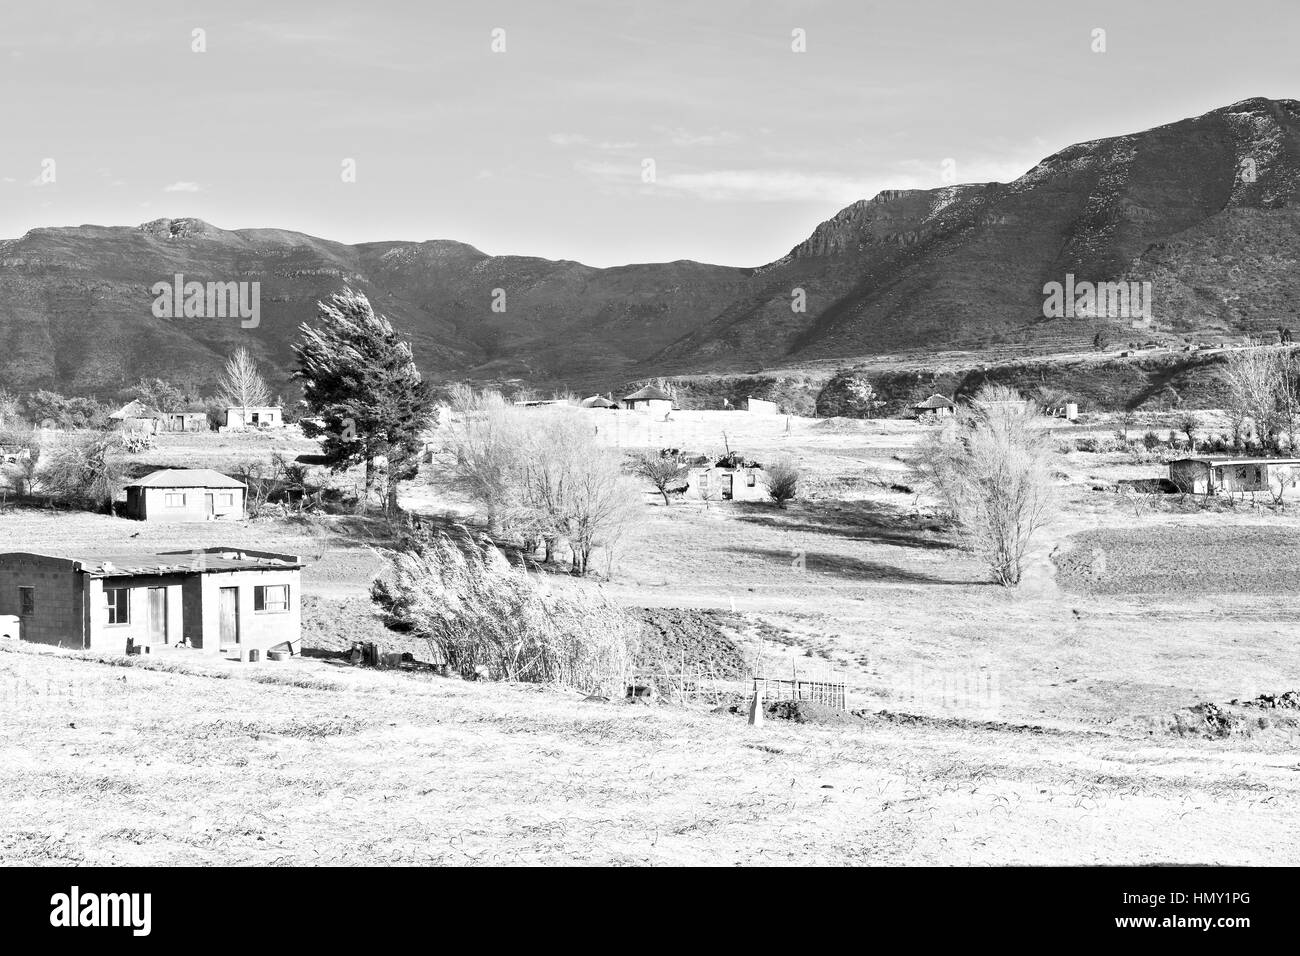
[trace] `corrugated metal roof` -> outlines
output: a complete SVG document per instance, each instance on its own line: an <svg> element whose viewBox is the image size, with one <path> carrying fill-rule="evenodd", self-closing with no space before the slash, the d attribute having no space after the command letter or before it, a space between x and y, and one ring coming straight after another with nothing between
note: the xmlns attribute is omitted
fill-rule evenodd
<svg viewBox="0 0 1300 956"><path fill-rule="evenodd" d="M210 469L164 469L153 473L127 485L126 487L181 487L204 488L246 488L243 483Z"/></svg>
<svg viewBox="0 0 1300 956"><path fill-rule="evenodd" d="M292 570L306 566L296 555L248 552L234 547L209 551L200 550L163 554L121 554L81 555L70 557L21 552L0 553L0 563L6 558L22 555L39 557L68 562L76 569L96 578L148 575L187 574L244 570Z"/></svg>
<svg viewBox="0 0 1300 956"><path fill-rule="evenodd" d="M1174 464L1186 462L1193 462L1213 467L1247 465L1277 464L1300 465L1300 459L1292 458L1268 458L1264 457L1246 458L1234 458L1226 457L1220 458L1204 456L1195 456L1172 460L1169 464Z"/></svg>

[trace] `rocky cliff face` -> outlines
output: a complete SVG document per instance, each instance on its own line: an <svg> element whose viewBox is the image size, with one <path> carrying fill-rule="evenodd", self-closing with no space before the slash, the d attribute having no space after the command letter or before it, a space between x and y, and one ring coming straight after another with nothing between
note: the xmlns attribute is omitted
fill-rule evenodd
<svg viewBox="0 0 1300 956"><path fill-rule="evenodd" d="M1066 280L1151 282L1154 313L1141 335L1261 332L1300 321L1300 102L1253 99L1144 132L1070 146L1047 158L1014 182L886 191L841 210L779 260L753 271L681 261L598 270L575 262L488 255L459 242L341 244L283 230L222 230L196 219L161 219L136 227L42 228L0 244L0 383L11 388L47 387L112 394L144 375L167 377L201 390L212 384L223 358L236 344L248 344L280 383L287 379L295 327L314 318L316 301L346 283L361 289L412 338L423 366L436 375L484 379L523 376L544 384L603 387L650 374L721 371L907 351L1087 348L1099 328L1131 335L1132 321L1103 317L1043 318L1043 284ZM193 281L259 281L262 321L253 332L222 319L156 319L149 287L178 273Z"/></svg>
<svg viewBox="0 0 1300 956"><path fill-rule="evenodd" d="M1072 146L1048 157L1012 184L979 184L928 190L889 191L843 209L779 261L758 271L744 295L698 331L648 362L656 370L685 368L698 358L730 368L921 349L989 349L1007 346L1085 348L1100 327L1131 335L1133 322L1100 318L1047 320L1043 315L1043 285L1073 275L1080 281L1151 281L1154 314L1140 334L1268 331L1280 324L1300 324L1300 278L1293 266L1300 254L1300 102L1252 99L1153 130ZM806 312L791 309L794 292L802 289Z"/></svg>

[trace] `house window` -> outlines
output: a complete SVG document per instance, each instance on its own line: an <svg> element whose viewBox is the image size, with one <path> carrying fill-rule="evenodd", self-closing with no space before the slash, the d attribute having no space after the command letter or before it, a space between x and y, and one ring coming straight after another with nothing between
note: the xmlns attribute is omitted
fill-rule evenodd
<svg viewBox="0 0 1300 956"><path fill-rule="evenodd" d="M289 585L266 585L254 587L254 611L283 612L288 611Z"/></svg>
<svg viewBox="0 0 1300 956"><path fill-rule="evenodd" d="M233 494L227 493L219 495L219 504L224 507L233 507Z"/></svg>
<svg viewBox="0 0 1300 956"><path fill-rule="evenodd" d="M20 611L20 616L30 616L35 614L35 587L19 587Z"/></svg>
<svg viewBox="0 0 1300 956"><path fill-rule="evenodd" d="M129 624L129 588L122 587L105 589L105 594L108 612L108 624Z"/></svg>
<svg viewBox="0 0 1300 956"><path fill-rule="evenodd" d="M185 495L182 493L167 493L165 496L165 507L183 507L185 504Z"/></svg>
<svg viewBox="0 0 1300 956"><path fill-rule="evenodd" d="M755 473L751 471L747 473L746 484L749 487L756 487L756 477Z"/></svg>

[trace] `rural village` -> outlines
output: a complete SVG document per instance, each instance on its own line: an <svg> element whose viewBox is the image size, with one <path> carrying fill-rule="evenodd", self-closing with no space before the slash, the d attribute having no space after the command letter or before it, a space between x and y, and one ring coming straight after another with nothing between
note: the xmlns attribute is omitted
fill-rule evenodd
<svg viewBox="0 0 1300 956"><path fill-rule="evenodd" d="M835 414L796 414L783 405L781 380L714 382L708 394L685 379L642 382L590 395L503 390L421 379L399 331L348 288L321 303L295 348L304 398L291 405L274 396L247 348L229 355L215 398L188 395L164 381L142 380L118 407L49 392L1 396L8 549L0 554L0 650L8 679L48 701L47 720L68 720L8 756L29 830L7 833L11 854L50 853L21 834L42 832L29 821L59 811L23 797L23 777L61 760L90 726L111 750L143 733L166 777L138 792L129 767L79 784L116 792L132 804L136 828L107 822L63 838L65 859L205 860L221 832L223 852L247 863L285 854L287 834L324 814L357 814L338 859L366 840L367 858L402 859L429 849L414 824L367 833L364 809L406 780L423 746L508 753L550 784L496 777L496 758L465 767L427 791L435 801L477 792L461 855L486 852L500 826L530 828L546 817L543 792L584 785L620 802L629 769L648 781L628 814L600 825L610 839L578 851L554 831L519 847L520 860L588 853L610 863L624 856L698 860L702 854L738 851L731 816L778 781L794 779L798 835L763 848L786 859L933 859L951 842L894 814L901 802L919 801L950 818L972 861L1025 862L1050 840L1054 854L1083 862L1105 846L1111 858L1151 861L1165 854L1175 808L1196 800L1206 852L1222 859L1275 851L1263 848L1291 814L1286 803L1239 782L1241 761L1272 792L1267 755L1293 748L1299 714L1284 594L1294 594L1300 459L1295 456L1297 354L1289 344L1244 343L1221 351L1227 409L1103 410L1054 391L1033 395L991 381L964 394L927 393L922 375L909 396L887 402L873 388L871 375L843 368L810 386ZM139 839L140 827L161 828L175 795L215 778L229 760L256 770L236 790L256 787L270 802L234 837L219 817L178 838ZM368 780L349 800L316 784L309 799L283 763L324 761ZM1177 785L1184 801L1172 806L1145 792L1121 768L1138 760ZM1215 828L1246 816L1258 843L1222 843ZM703 834L689 806L723 800ZM66 657L118 667L82 665L71 684L56 676ZM373 765L377 746L411 754L409 760ZM936 773L936 761L959 749L959 765Z"/></svg>

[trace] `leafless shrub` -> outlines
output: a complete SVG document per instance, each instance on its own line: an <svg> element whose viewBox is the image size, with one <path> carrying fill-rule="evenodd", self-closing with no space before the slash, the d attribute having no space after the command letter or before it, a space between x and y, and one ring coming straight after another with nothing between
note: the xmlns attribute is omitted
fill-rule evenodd
<svg viewBox="0 0 1300 956"><path fill-rule="evenodd" d="M971 406L958 409L952 429L927 435L914 467L959 524L970 546L987 561L996 581L1005 586L1017 586L1023 573L1023 559L1032 536L1050 518L1053 492L1046 431L1041 428L1041 418L1031 406L996 392L982 392Z"/></svg>
<svg viewBox="0 0 1300 956"><path fill-rule="evenodd" d="M629 472L636 477L643 479L653 485L663 498L665 506L672 504L668 494L668 488L681 480L688 469L676 456L646 450L629 456L627 464Z"/></svg>

